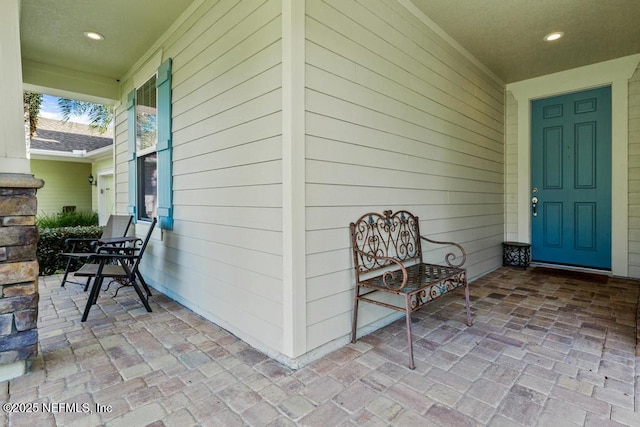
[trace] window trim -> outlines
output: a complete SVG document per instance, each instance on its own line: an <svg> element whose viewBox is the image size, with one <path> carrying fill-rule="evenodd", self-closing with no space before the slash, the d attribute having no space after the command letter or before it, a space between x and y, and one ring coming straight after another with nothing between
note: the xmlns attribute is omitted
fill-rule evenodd
<svg viewBox="0 0 640 427"><path fill-rule="evenodd" d="M156 74L157 106L157 141L154 151L149 148L136 152L136 116L135 105L136 87L127 95L128 125L128 212L133 215L135 223L139 220L146 221L146 219L139 218L138 175L138 157L155 151L157 156L157 215L159 228L167 230L173 230L173 202L172 179L172 120L171 89L172 79L171 70L172 62L170 58L158 66Z"/></svg>

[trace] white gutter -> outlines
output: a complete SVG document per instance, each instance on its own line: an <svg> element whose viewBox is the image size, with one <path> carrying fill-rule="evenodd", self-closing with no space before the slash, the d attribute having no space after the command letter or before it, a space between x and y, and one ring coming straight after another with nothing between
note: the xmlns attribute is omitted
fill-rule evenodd
<svg viewBox="0 0 640 427"><path fill-rule="evenodd" d="M87 153L83 150L74 150L74 152L68 152L52 150L36 149L29 149L30 159L46 160L67 161L74 162L89 163L109 157L113 155L113 146L111 145Z"/></svg>

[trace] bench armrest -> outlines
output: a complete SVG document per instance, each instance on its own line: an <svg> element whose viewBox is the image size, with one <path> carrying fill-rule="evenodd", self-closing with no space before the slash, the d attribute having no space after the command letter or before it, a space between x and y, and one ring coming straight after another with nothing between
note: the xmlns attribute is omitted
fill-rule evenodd
<svg viewBox="0 0 640 427"><path fill-rule="evenodd" d="M400 271L402 271L403 279L399 286L396 286L391 282L386 281L393 278L395 272L399 270L390 271L383 272L382 279L384 284L387 288L395 291L403 289L406 285L408 281L408 274L406 269L403 263L391 257L379 256L374 255L370 253L362 251L358 249L354 249L355 252L363 256L364 258L385 261L390 261L396 264L400 267Z"/></svg>
<svg viewBox="0 0 640 427"><path fill-rule="evenodd" d="M102 252L100 253L95 253L90 255L89 259L94 260L100 261L105 260L103 261L116 260L132 260L137 258L138 256L134 254L116 253L106 253Z"/></svg>
<svg viewBox="0 0 640 427"><path fill-rule="evenodd" d="M127 255L135 254L136 250L137 252L141 248L129 246L99 246L96 251L96 253L101 255L110 254L109 256L117 254L129 254Z"/></svg>
<svg viewBox="0 0 640 427"><path fill-rule="evenodd" d="M68 238L66 239L65 240L65 244L76 243L84 242L89 243L96 242L100 239L98 238Z"/></svg>
<svg viewBox="0 0 640 427"><path fill-rule="evenodd" d="M453 242L446 242L433 240L428 238L424 236L419 236L424 240L434 244L447 245L453 246L457 248L461 253L461 261L455 264L451 261L456 259L457 255L452 252L447 253L445 256L445 260L448 266L457 268L462 267L466 261L466 253L461 245Z"/></svg>

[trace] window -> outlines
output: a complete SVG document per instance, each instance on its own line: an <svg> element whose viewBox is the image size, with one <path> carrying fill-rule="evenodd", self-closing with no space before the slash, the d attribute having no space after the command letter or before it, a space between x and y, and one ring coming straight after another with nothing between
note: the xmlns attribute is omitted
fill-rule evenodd
<svg viewBox="0 0 640 427"><path fill-rule="evenodd" d="M157 154L154 152L138 158L138 163L137 165L139 174L138 183L138 192L139 196L138 205L140 207L138 215L140 219L152 220L150 219L157 217Z"/></svg>
<svg viewBox="0 0 640 427"><path fill-rule="evenodd" d="M159 228L172 230L173 226L172 191L171 130L171 60L166 60L158 69L157 73L150 78L141 86L129 93L127 103L129 127L129 212L134 215L135 220L149 221L157 216Z"/></svg>
<svg viewBox="0 0 640 427"><path fill-rule="evenodd" d="M156 77L155 74L141 87L136 90L135 103L136 137L136 150L138 177L137 181L138 207L138 218L149 220L157 216L157 156L156 152L157 138L157 110Z"/></svg>
<svg viewBox="0 0 640 427"><path fill-rule="evenodd" d="M156 76L154 75L141 87L136 90L135 108L136 114L136 148L137 152L151 148L155 149L157 142L157 105L156 82Z"/></svg>

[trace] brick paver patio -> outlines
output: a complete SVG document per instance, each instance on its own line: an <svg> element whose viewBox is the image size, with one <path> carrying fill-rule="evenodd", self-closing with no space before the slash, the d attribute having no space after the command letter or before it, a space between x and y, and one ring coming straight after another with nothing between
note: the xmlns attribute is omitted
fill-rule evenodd
<svg viewBox="0 0 640 427"><path fill-rule="evenodd" d="M153 313L146 313L130 289L121 290L117 298L111 298L112 291L103 292L85 324L79 321L87 296L78 285L59 288L60 275L40 279L40 352L28 375L0 384L0 396L4 402L28 404L40 413L0 413L0 423L11 426L246 426L350 426L640 426L640 402L636 347L639 282L578 273L559 272L538 267L526 271L503 267L471 284L474 327L465 326L462 292L448 295L432 303L414 316L416 371L407 369L406 337L402 319L295 372L255 350L232 335L162 295L152 296Z"/></svg>

